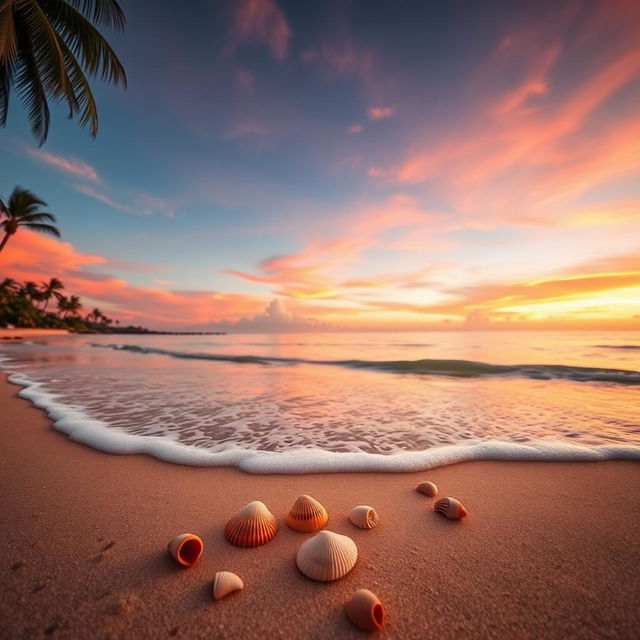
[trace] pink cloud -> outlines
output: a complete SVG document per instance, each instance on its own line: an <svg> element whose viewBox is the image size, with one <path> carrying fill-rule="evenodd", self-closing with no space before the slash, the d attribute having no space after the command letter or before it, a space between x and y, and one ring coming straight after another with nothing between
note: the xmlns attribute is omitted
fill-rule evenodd
<svg viewBox="0 0 640 640"><path fill-rule="evenodd" d="M346 129L346 133L349 134L358 134L364 131L364 126L361 124L355 124Z"/></svg>
<svg viewBox="0 0 640 640"><path fill-rule="evenodd" d="M172 205L169 201L140 192L132 194L130 203L123 203L112 198L88 185L75 184L73 187L76 191L94 199L115 209L129 214L147 216L159 213L170 218L174 217L174 209Z"/></svg>
<svg viewBox="0 0 640 640"><path fill-rule="evenodd" d="M236 70L235 74L235 78L236 86L241 92L249 94L253 92L255 87L255 78L253 74L249 71L241 68Z"/></svg>
<svg viewBox="0 0 640 640"><path fill-rule="evenodd" d="M213 322L223 320L237 320L244 316L262 312L267 300L261 297L211 291L170 291L148 287L137 287L120 278L90 269L108 266L110 260L106 257L78 252L71 244L27 230L22 230L11 239L3 253L3 270L6 276L21 281L43 281L55 276L64 282L66 293L78 295L92 306L98 306L110 316L117 318L123 323L143 324L152 327L180 327L188 324Z"/></svg>
<svg viewBox="0 0 640 640"><path fill-rule="evenodd" d="M259 121L252 119L247 119L237 122L231 129L226 136L229 138L237 138L256 137L261 138L266 136L269 134L269 130Z"/></svg>
<svg viewBox="0 0 640 640"><path fill-rule="evenodd" d="M235 36L238 41L259 41L267 45L275 58L281 60L286 58L289 41L292 34L288 23L283 13L274 0L239 0L236 4L234 31Z"/></svg>
<svg viewBox="0 0 640 640"><path fill-rule="evenodd" d="M326 72L331 75L338 75L355 74L365 80L369 81L373 68L374 57L370 51L361 51L355 48L350 42L341 44L308 49L301 54L301 58L304 62L317 64Z"/></svg>
<svg viewBox="0 0 640 640"><path fill-rule="evenodd" d="M395 108L390 106L388 107L369 107L367 112L370 120L377 120L384 119L392 117L395 113Z"/></svg>
<svg viewBox="0 0 640 640"><path fill-rule="evenodd" d="M65 157L37 149L27 148L27 153L34 158L39 161L54 167L72 175L95 182L100 182L97 172L93 167L85 163L75 159Z"/></svg>

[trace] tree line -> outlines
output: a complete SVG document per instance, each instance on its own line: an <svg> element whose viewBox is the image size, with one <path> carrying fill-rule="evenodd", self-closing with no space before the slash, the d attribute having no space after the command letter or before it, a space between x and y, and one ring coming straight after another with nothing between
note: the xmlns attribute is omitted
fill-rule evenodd
<svg viewBox="0 0 640 640"><path fill-rule="evenodd" d="M108 318L99 308L94 308L88 313L82 314L83 307L77 295L63 295L64 285L59 279L53 278L40 284L30 281L20 283L10 278L6 278L0 282L0 327L45 328L64 329L76 332L90 331L107 332L112 324L119 325L119 321Z"/></svg>

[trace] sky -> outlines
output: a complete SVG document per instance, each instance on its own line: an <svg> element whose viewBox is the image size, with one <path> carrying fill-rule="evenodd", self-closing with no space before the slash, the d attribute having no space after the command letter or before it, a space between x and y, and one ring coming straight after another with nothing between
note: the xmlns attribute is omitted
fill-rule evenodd
<svg viewBox="0 0 640 640"><path fill-rule="evenodd" d="M54 107L49 139L38 148L17 96L12 96L7 128L0 129L0 194L6 198L16 184L36 192L57 217L61 240L21 229L0 253L0 276L39 282L55 276L91 310L95 306L118 321L157 329L250 331L492 329L632 329L640 327L640 4L635 0L508 2L410 2L239 0L232 3L200 0L181 4L179 13L171 0L152 3L124 2L127 24L124 34L105 33L128 71L128 90L93 81L101 125L96 140L59 106Z"/></svg>

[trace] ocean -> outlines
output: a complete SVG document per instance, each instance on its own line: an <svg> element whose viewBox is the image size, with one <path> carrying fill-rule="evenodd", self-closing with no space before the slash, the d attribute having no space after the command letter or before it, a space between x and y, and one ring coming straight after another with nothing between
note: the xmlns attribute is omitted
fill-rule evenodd
<svg viewBox="0 0 640 640"><path fill-rule="evenodd" d="M202 466L236 466L253 473L303 473L345 471L416 471L472 459L578 460L640 459L640 335L636 332L483 332L244 334L214 335L93 335L53 337L39 342L0 346L0 365L21 388L20 394L51 414L56 428L75 440L110 453L145 453L170 462Z"/></svg>

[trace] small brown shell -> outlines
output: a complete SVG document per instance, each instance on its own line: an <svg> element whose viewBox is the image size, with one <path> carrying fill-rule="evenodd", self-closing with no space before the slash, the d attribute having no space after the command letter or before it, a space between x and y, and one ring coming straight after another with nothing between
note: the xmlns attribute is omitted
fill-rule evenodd
<svg viewBox="0 0 640 640"><path fill-rule="evenodd" d="M372 632L378 630L384 625L385 619L385 611L383 606L378 597L373 593L366 589L359 589L353 595L350 600L345 603L345 610L348 617L355 625L364 630Z"/></svg>
<svg viewBox="0 0 640 640"><path fill-rule="evenodd" d="M296 531L309 532L315 531L323 527L327 522L329 518L326 510L319 502L309 495L304 494L298 497L286 518L287 525Z"/></svg>
<svg viewBox="0 0 640 640"><path fill-rule="evenodd" d="M220 571L215 574L213 585L213 598L216 600L220 600L232 592L243 589L244 585L242 579L234 573L227 571Z"/></svg>
<svg viewBox="0 0 640 640"><path fill-rule="evenodd" d="M296 559L297 566L303 574L314 580L323 581L332 581L340 578L347 574L354 566L358 555L355 542L346 536L324 530L304 542L299 549Z"/></svg>
<svg viewBox="0 0 640 640"><path fill-rule="evenodd" d="M262 545L268 542L277 534L278 526L275 517L261 501L253 501L244 506L237 514L230 519L226 526L225 535L228 541L232 544L243 547L254 547Z"/></svg>
<svg viewBox="0 0 640 640"><path fill-rule="evenodd" d="M372 507L365 505L358 505L352 509L349 518L353 524L362 529L373 529L378 523L379 517L376 511Z"/></svg>
<svg viewBox="0 0 640 640"><path fill-rule="evenodd" d="M422 481L416 488L417 491L422 493L429 497L433 497L437 495L438 491L437 486L433 482L427 481Z"/></svg>
<svg viewBox="0 0 640 640"><path fill-rule="evenodd" d="M465 517L468 513L466 509L456 498L446 497L436 501L434 505L434 510L443 514L448 518L454 520L459 520Z"/></svg>
<svg viewBox="0 0 640 640"><path fill-rule="evenodd" d="M168 545L168 549L171 554L178 563L185 567L191 566L197 562L202 554L203 550L203 542L196 534L185 533L173 538Z"/></svg>

